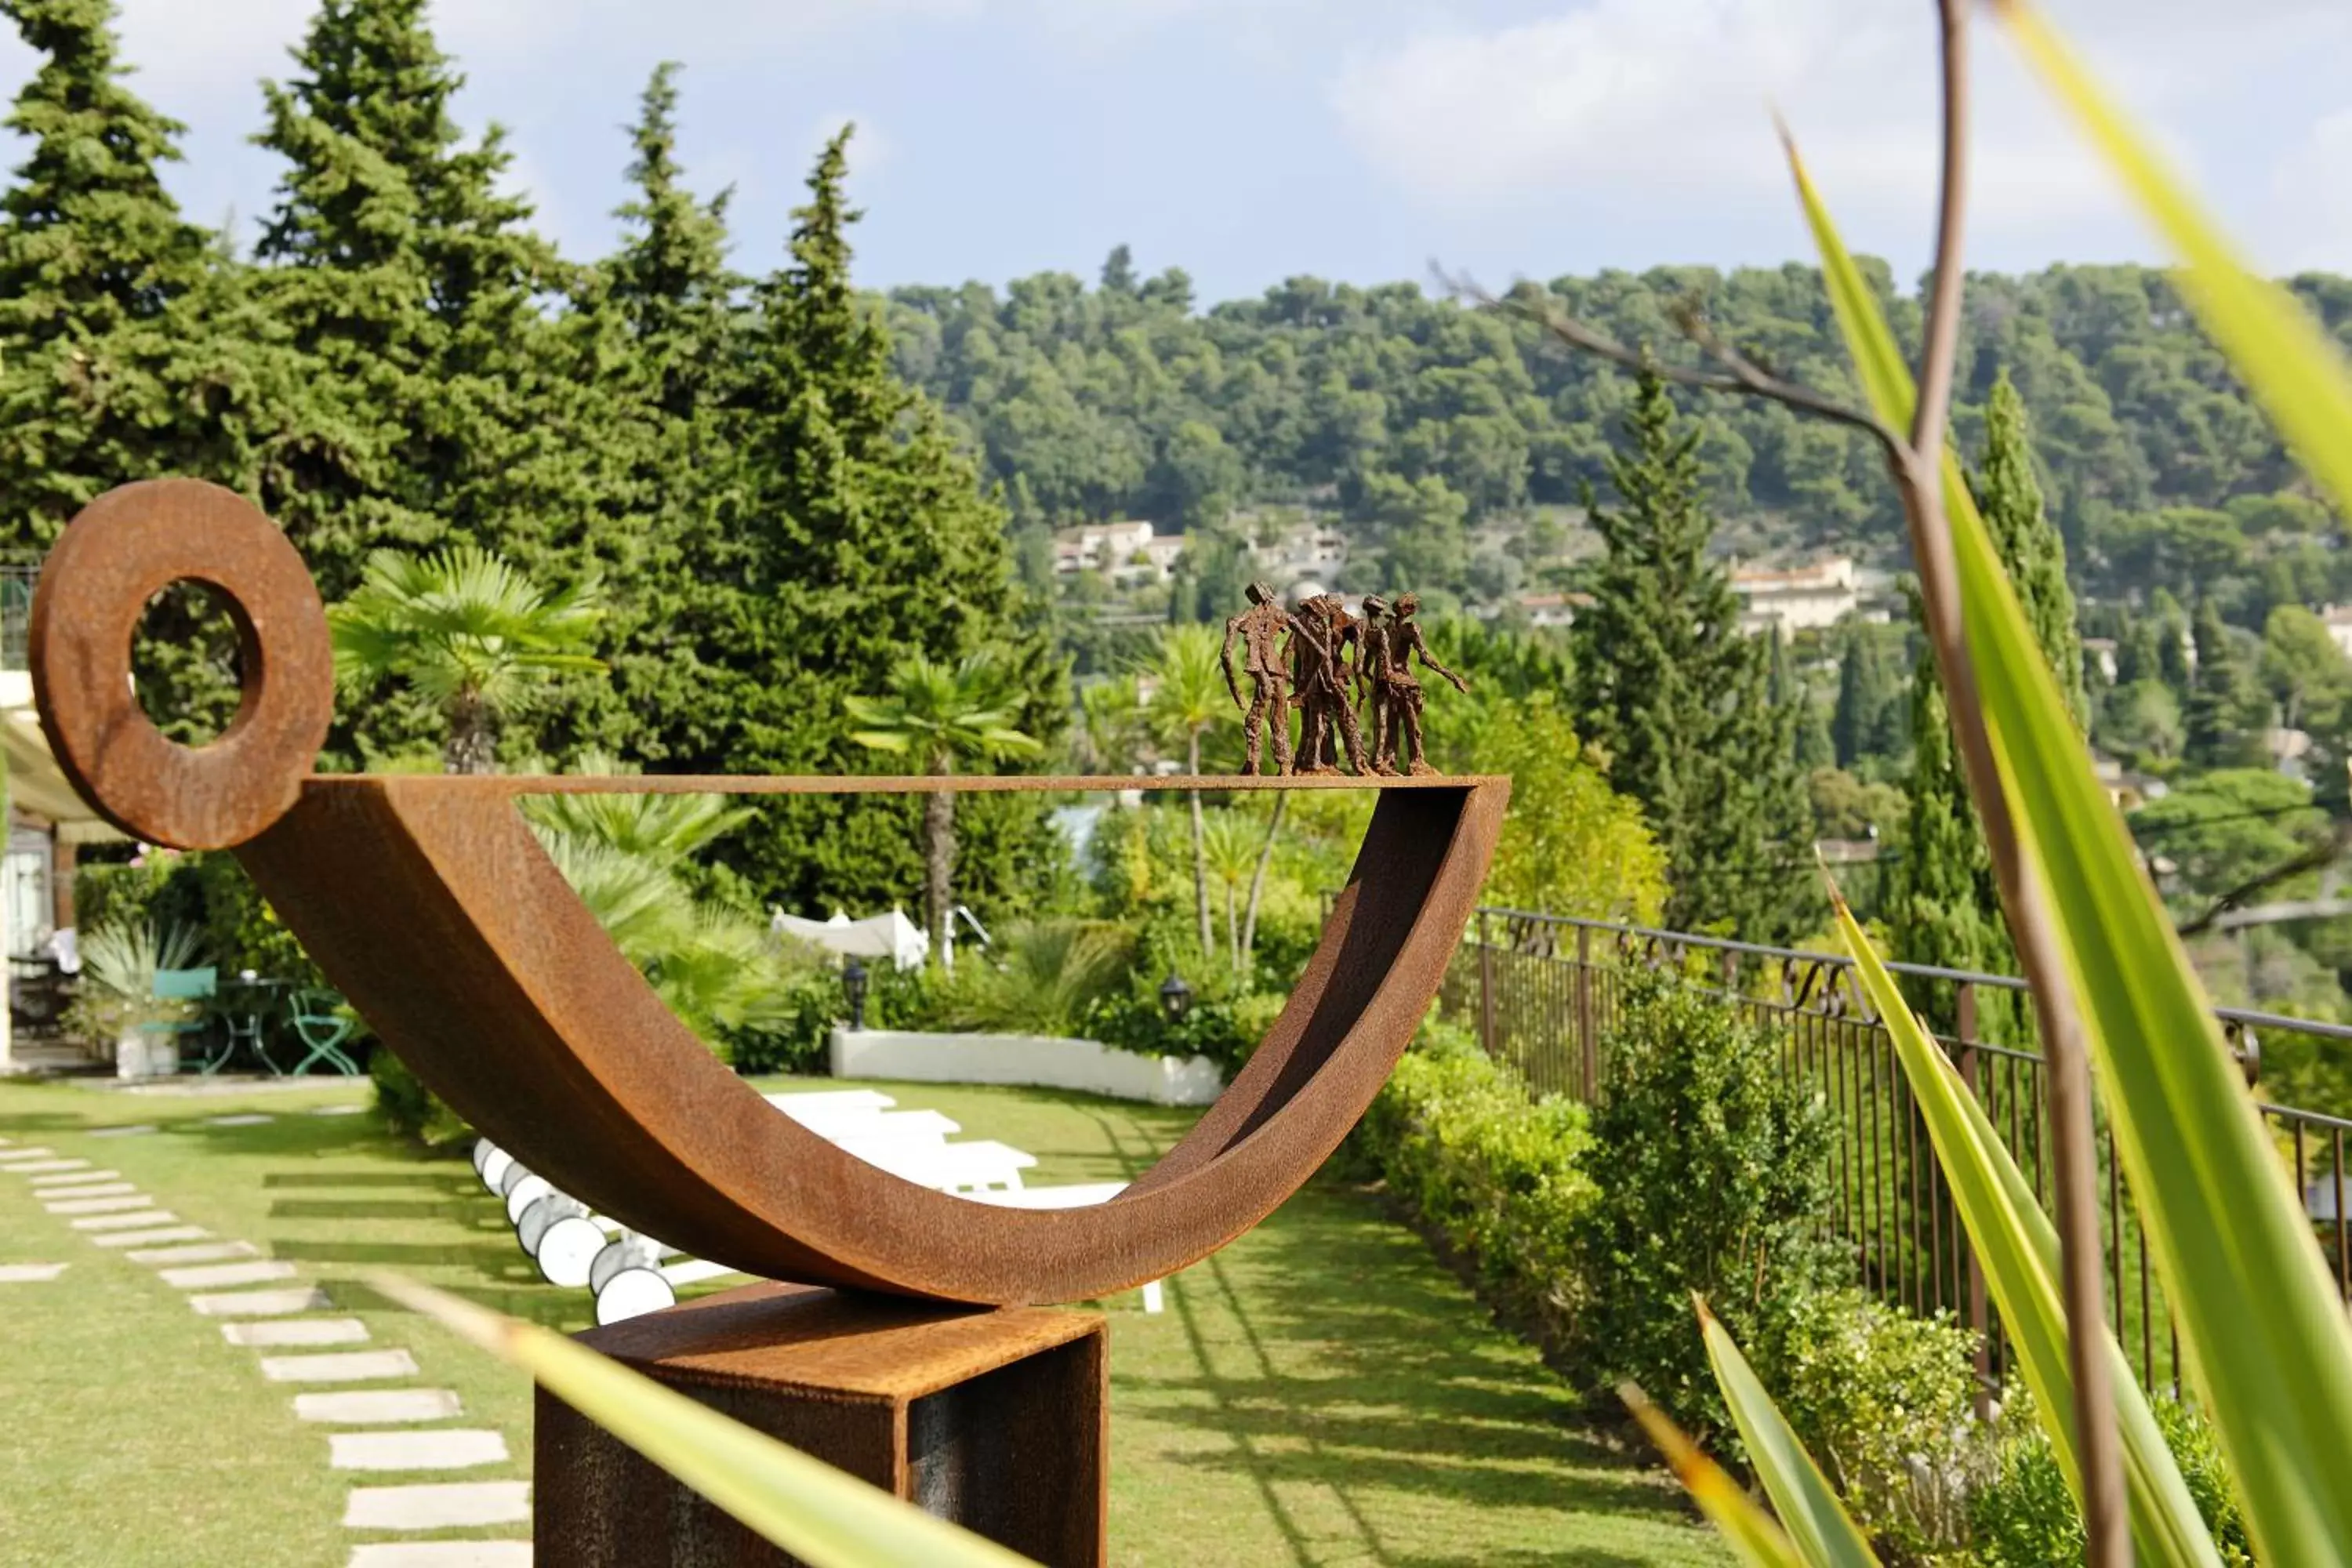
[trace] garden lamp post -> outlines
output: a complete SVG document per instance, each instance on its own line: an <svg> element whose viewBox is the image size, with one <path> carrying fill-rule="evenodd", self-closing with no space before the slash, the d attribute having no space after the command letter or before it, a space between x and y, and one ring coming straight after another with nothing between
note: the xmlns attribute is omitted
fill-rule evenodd
<svg viewBox="0 0 2352 1568"><path fill-rule="evenodd" d="M1171 1023L1180 1023L1189 1011L1192 997L1192 988L1172 971L1158 990L1158 995L1164 1013Z"/></svg>
<svg viewBox="0 0 2352 1568"><path fill-rule="evenodd" d="M851 1030L862 1032L865 1028L865 1008L868 986L868 972L861 961L854 955L846 959L841 973L845 1001L849 1011L849 1026Z"/></svg>

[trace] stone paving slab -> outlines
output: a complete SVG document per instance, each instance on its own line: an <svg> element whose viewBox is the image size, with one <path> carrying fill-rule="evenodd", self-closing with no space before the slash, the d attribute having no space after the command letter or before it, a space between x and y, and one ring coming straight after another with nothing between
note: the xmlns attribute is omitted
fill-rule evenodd
<svg viewBox="0 0 2352 1568"><path fill-rule="evenodd" d="M293 1262L272 1259L247 1261L161 1269L159 1277L167 1285L183 1289L216 1289L224 1288L270 1283L295 1279L299 1271Z"/></svg>
<svg viewBox="0 0 2352 1568"><path fill-rule="evenodd" d="M137 1229L152 1225L179 1225L179 1215L166 1208L142 1208L135 1213L99 1213L83 1220L68 1220L74 1229Z"/></svg>
<svg viewBox="0 0 2352 1568"><path fill-rule="evenodd" d="M313 1286L273 1290L257 1290L194 1295L186 1298L193 1309L202 1315L218 1317L285 1316L329 1309L332 1305L324 1291Z"/></svg>
<svg viewBox="0 0 2352 1568"><path fill-rule="evenodd" d="M118 1171L109 1170L84 1170L63 1173L49 1173L29 1177L29 1184L37 1189L49 1188L60 1184L71 1185L93 1182L120 1179L121 1174Z"/></svg>
<svg viewBox="0 0 2352 1568"><path fill-rule="evenodd" d="M200 1122L204 1125L232 1128L266 1124L276 1121L275 1114L256 1112L223 1115L203 1118Z"/></svg>
<svg viewBox="0 0 2352 1568"><path fill-rule="evenodd" d="M81 1182L72 1185L35 1188L35 1195L46 1204L87 1199L134 1194L139 1191L134 1184L123 1181L101 1181L94 1183Z"/></svg>
<svg viewBox="0 0 2352 1568"><path fill-rule="evenodd" d="M420 1370L408 1350L395 1349L263 1358L260 1364L265 1379L282 1383L301 1382L333 1383L367 1381L417 1375Z"/></svg>
<svg viewBox="0 0 2352 1568"><path fill-rule="evenodd" d="M449 1541L369 1543L354 1547L347 1568L531 1568L533 1547L529 1541Z"/></svg>
<svg viewBox="0 0 2352 1568"><path fill-rule="evenodd" d="M461 1414L463 1405L456 1392L443 1389L398 1389L308 1393L297 1394L292 1405L297 1417L307 1422L339 1425L385 1425L427 1422L452 1418Z"/></svg>
<svg viewBox="0 0 2352 1568"><path fill-rule="evenodd" d="M439 1429L340 1433L330 1435L331 1468L341 1470L385 1471L457 1469L506 1462L510 1458L504 1436L495 1429Z"/></svg>
<svg viewBox="0 0 2352 1568"><path fill-rule="evenodd" d="M15 1169L15 1162L51 1157L55 1151L44 1146L11 1146L0 1151L0 1167Z"/></svg>
<svg viewBox="0 0 2352 1568"><path fill-rule="evenodd" d="M314 1108L309 1114L319 1117L339 1117L363 1114L371 1108L366 1104L352 1104Z"/></svg>
<svg viewBox="0 0 2352 1568"><path fill-rule="evenodd" d="M0 1265L0 1284L47 1282L58 1279L69 1265L62 1263L37 1263Z"/></svg>
<svg viewBox="0 0 2352 1568"><path fill-rule="evenodd" d="M134 1136L153 1133L160 1130L155 1124L131 1124L92 1131L88 1135L94 1138L107 1138Z"/></svg>
<svg viewBox="0 0 2352 1568"><path fill-rule="evenodd" d="M351 1344L367 1342L369 1334L365 1325L358 1319L295 1319L223 1323L220 1331L230 1344L257 1348L286 1348Z"/></svg>
<svg viewBox="0 0 2352 1568"><path fill-rule="evenodd" d="M193 1241L209 1237L211 1233L203 1227L191 1225L174 1225L157 1228L121 1231L90 1236L89 1239L100 1247L143 1247L170 1242Z"/></svg>
<svg viewBox="0 0 2352 1568"><path fill-rule="evenodd" d="M62 1215L124 1213L150 1209L152 1205L152 1199L131 1189L129 1194L67 1199L44 1203L47 1212Z"/></svg>
<svg viewBox="0 0 2352 1568"><path fill-rule="evenodd" d="M49 1159L35 1159L0 1165L0 1171L20 1175L29 1175L46 1173L76 1172L85 1171L90 1168L90 1162L84 1160Z"/></svg>
<svg viewBox="0 0 2352 1568"><path fill-rule="evenodd" d="M144 1247L123 1254L131 1261L152 1266L215 1262L259 1256L259 1249L251 1243L240 1240L202 1242L192 1245Z"/></svg>
<svg viewBox="0 0 2352 1568"><path fill-rule="evenodd" d="M167 1211L150 1208L135 1212L112 1214L73 1219L69 1222L73 1229L85 1231L124 1230L175 1224L179 1216Z"/></svg>
<svg viewBox="0 0 2352 1568"><path fill-rule="evenodd" d="M525 1522L530 1518L528 1481L512 1480L360 1488L349 1494L343 1523L348 1528L380 1530L426 1530Z"/></svg>

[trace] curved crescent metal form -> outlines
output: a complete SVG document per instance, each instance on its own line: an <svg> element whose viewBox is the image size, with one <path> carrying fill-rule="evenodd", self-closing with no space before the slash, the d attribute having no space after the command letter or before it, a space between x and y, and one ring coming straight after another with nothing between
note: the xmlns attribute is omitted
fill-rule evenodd
<svg viewBox="0 0 2352 1568"><path fill-rule="evenodd" d="M1344 1138L1384 1081L1426 1011L1474 908L1509 795L1507 779L1213 779L1203 788L1376 787L1382 791L1353 871L1284 1013L1223 1097L1153 1168L1107 1205L1073 1210L1020 1210L971 1203L889 1176L780 1115L677 1022L573 894L516 808L520 795L578 790L803 793L1125 789L1132 778L543 779L310 775L284 801L278 752L247 794L194 805L127 773L168 747L173 765L214 782L229 771L211 760L234 740L190 753L154 736L75 752L75 780L95 805L184 842L259 818L236 850L282 918L389 1047L471 1123L570 1194L625 1224L706 1258L770 1278L983 1304L1040 1303L1089 1299L1177 1271L1243 1234L1296 1190ZM37 611L35 669L52 742L87 735L118 627L133 624L158 572L124 573L149 530L200 520L187 546L197 560L227 506L186 502L187 480L104 498L62 538L39 590L45 605L77 606L73 622ZM175 555L172 573L219 584L256 627L278 626L283 576L215 574ZM265 644L257 694L248 662L247 711L270 702L273 672L307 667ZM106 721L119 731L147 723L134 704ZM85 561L114 562L112 579L84 582ZM107 595L138 591L129 619ZM226 530L247 543L258 512ZM84 649L83 614L106 647Z"/></svg>

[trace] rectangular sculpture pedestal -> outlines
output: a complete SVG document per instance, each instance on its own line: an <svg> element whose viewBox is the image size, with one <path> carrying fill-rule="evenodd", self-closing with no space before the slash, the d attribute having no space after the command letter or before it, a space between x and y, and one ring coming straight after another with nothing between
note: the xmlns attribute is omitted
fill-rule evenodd
<svg viewBox="0 0 2352 1568"><path fill-rule="evenodd" d="M766 1281L579 1335L580 1342L701 1403L1053 1568L1100 1568L1107 1549L1107 1327L1098 1314L1045 1309L970 1310ZM568 1568L762 1568L796 1563L541 1389L536 1405L536 1558Z"/></svg>

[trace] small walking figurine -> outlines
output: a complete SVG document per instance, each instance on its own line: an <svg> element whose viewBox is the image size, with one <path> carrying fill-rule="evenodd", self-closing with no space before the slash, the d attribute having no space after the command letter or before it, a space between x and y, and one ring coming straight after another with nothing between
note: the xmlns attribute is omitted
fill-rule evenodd
<svg viewBox="0 0 2352 1568"><path fill-rule="evenodd" d="M1374 683L1372 700L1376 745L1372 766L1377 773L1392 775L1403 771L1415 775L1433 775L1438 771L1425 760L1423 731L1423 689L1409 668L1413 658L1466 696L1467 680L1443 666L1431 653L1414 617L1418 608L1418 595L1406 592L1388 606L1389 617L1377 638L1368 634L1378 621L1377 598L1365 600L1367 635L1360 650L1360 670L1370 664ZM1378 663L1370 663L1377 641Z"/></svg>
<svg viewBox="0 0 2352 1568"><path fill-rule="evenodd" d="M1296 680L1302 720L1297 772L1306 774L1337 773L1341 745L1350 768L1360 775L1370 771L1349 687L1350 671L1344 657L1350 644L1358 647L1358 670L1361 664L1360 623L1348 614L1337 595L1323 595L1301 605L1302 617L1318 627L1319 637L1300 658L1300 644L1294 642Z"/></svg>
<svg viewBox="0 0 2352 1568"><path fill-rule="evenodd" d="M1327 663L1330 656L1307 624L1281 605L1269 584L1253 581L1245 590L1252 607L1227 620L1219 658L1224 679L1237 706L1245 708L1244 774L1259 773L1267 719L1272 719L1274 773L1289 773L1292 764L1290 677L1276 644L1285 631L1290 635L1292 661L1298 662L1302 642L1317 663ZM1236 636L1243 640L1245 668L1253 686L1252 697L1244 700L1236 682L1232 654Z"/></svg>

